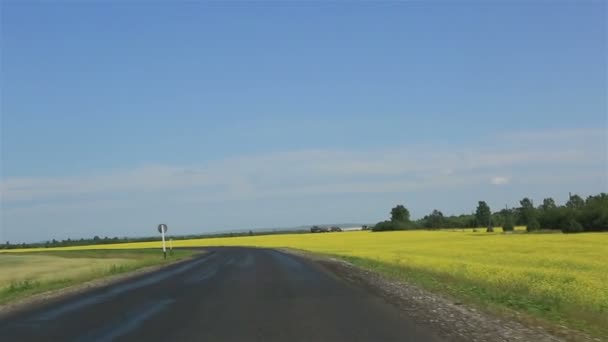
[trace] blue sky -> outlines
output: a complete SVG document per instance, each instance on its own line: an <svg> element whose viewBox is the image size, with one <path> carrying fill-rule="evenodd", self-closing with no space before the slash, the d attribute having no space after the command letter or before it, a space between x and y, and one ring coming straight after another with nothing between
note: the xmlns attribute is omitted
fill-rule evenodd
<svg viewBox="0 0 608 342"><path fill-rule="evenodd" d="M471 212L479 199L488 201L494 209L515 205L525 195L539 201L548 195L563 203L569 191L587 195L608 190L607 123L607 8L605 2L469 2L303 3L141 3L3 2L1 6L1 166L2 198L0 240L33 241L54 238L154 234L157 223L166 221L174 234L335 222L374 222L385 218L392 205L403 202L417 218L437 208L447 213Z"/></svg>

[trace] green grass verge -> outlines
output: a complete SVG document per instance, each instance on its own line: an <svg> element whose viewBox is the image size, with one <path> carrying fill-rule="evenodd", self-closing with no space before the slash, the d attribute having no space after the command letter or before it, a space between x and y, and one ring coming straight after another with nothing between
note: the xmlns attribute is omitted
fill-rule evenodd
<svg viewBox="0 0 608 342"><path fill-rule="evenodd" d="M142 268L157 265L163 265L187 258L198 252L193 250L185 250L175 249L172 254L165 261L158 249L152 250L140 249L142 250L92 250L36 252L28 253L3 253L3 255L17 257L4 262L0 262L0 272L9 271L14 272L14 268L18 265L19 273L0 284L0 305L37 294L70 286L105 277L132 271ZM99 261L96 265L66 275L58 274L51 277L47 276L42 277L39 272L30 271L36 262L44 261L45 257L53 261L54 265L61 264L63 259L66 263L66 269L71 264L81 262L86 263L91 260Z"/></svg>
<svg viewBox="0 0 608 342"><path fill-rule="evenodd" d="M608 342L608 308L600 308L600 315L596 312L590 312L588 308L565 304L556 300L548 293L544 296L534 296L522 289L522 292L515 292L480 283L474 283L451 275L397 265L365 258L336 255L329 256L347 261L358 267L381 274L390 279L404 281L438 294L446 295L456 301L471 305L484 311L515 319L527 324L544 326L548 331L559 332L558 326L563 326L584 332Z"/></svg>

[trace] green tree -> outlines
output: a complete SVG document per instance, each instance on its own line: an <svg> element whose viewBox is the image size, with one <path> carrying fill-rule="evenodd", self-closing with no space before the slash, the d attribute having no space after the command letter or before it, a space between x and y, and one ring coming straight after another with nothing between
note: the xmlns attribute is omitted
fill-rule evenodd
<svg viewBox="0 0 608 342"><path fill-rule="evenodd" d="M384 231L401 230L412 229L417 228L417 222L410 222L410 214L408 210L402 205L398 205L391 209L391 221L383 221L376 224L372 229L372 231Z"/></svg>
<svg viewBox="0 0 608 342"><path fill-rule="evenodd" d="M527 225L526 228L528 232L535 231L539 230L541 228L540 224L536 218L532 218Z"/></svg>
<svg viewBox="0 0 608 342"><path fill-rule="evenodd" d="M608 193L602 193L594 196L590 196L586 199L584 208L578 216L578 220L586 231L608 231Z"/></svg>
<svg viewBox="0 0 608 342"><path fill-rule="evenodd" d="M485 201L479 201L478 204L475 215L476 222L476 226L479 227L486 226L490 226L491 222L490 223L491 210L490 208Z"/></svg>
<svg viewBox="0 0 608 342"><path fill-rule="evenodd" d="M432 213L428 215L423 218L424 224L425 227L430 228L439 228L443 227L445 223L445 219L443 213L435 208Z"/></svg>
<svg viewBox="0 0 608 342"><path fill-rule="evenodd" d="M376 232L381 231L389 231L404 230L408 230L417 228L416 224L412 222L398 221L391 221L385 220L387 221L378 222L372 229L372 231Z"/></svg>
<svg viewBox="0 0 608 342"><path fill-rule="evenodd" d="M567 207L571 209L580 209L584 207L585 206L585 202L579 195L575 194L575 195L570 196L570 198L566 204L566 208Z"/></svg>
<svg viewBox="0 0 608 342"><path fill-rule="evenodd" d="M554 200L551 198L544 198L543 201L542 206L541 204L540 209L544 211L556 209L557 207Z"/></svg>
<svg viewBox="0 0 608 342"><path fill-rule="evenodd" d="M407 208L406 208L402 205L398 205L391 209L391 221L396 222L409 222L410 220L410 214Z"/></svg>
<svg viewBox="0 0 608 342"><path fill-rule="evenodd" d="M510 232L514 231L514 224L512 215L510 213L503 216L503 222L502 226L503 228L503 232Z"/></svg>
<svg viewBox="0 0 608 342"><path fill-rule="evenodd" d="M520 202L521 207L519 211L520 213L520 223L525 225L529 225L535 218L536 214L535 209L533 203L530 199L526 197L527 198L523 198Z"/></svg>
<svg viewBox="0 0 608 342"><path fill-rule="evenodd" d="M564 233L574 233L583 232L584 230L583 226L577 221L575 219L571 219L565 223L561 228Z"/></svg>

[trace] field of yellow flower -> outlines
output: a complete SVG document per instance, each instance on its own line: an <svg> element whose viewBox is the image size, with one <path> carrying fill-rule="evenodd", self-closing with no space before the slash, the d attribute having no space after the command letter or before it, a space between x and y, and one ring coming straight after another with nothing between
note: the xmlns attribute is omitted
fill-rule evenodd
<svg viewBox="0 0 608 342"><path fill-rule="evenodd" d="M376 270L388 275L413 282L432 290L443 292L465 301L508 312L512 310L590 332L597 336L608 337L608 233L564 234L510 234L444 230L442 231L358 232L270 235L245 237L174 240L173 245L177 247L210 246L237 246L286 247L343 257L360 266ZM120 248L159 248L158 242L74 247L63 249Z"/></svg>

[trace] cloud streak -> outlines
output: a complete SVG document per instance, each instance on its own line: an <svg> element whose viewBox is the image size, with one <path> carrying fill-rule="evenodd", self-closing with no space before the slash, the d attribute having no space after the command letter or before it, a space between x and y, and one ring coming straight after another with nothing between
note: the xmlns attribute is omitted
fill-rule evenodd
<svg viewBox="0 0 608 342"><path fill-rule="evenodd" d="M424 146L409 146L369 150L348 150L326 149L291 151L238 157L189 166L149 165L129 169L111 170L106 172L77 177L10 178L1 182L2 203L9 204L59 200L79 200L84 196L101 196L105 194L139 194L173 192L178 198L223 200L281 196L360 192L388 192L445 187L487 182L496 185L508 185L511 177L495 175L505 169L528 168L530 176L555 168L577 168L582 171L591 164L601 168L606 162L606 155L602 153L602 136L592 131L584 144L574 146L567 141L555 141L551 133L537 133L535 143L524 147L508 144L494 144L495 148L489 148L486 143L468 147Z"/></svg>
<svg viewBox="0 0 608 342"><path fill-rule="evenodd" d="M509 183L510 182L510 178L509 177L499 176L494 176L490 181L492 184L497 185L505 185Z"/></svg>

